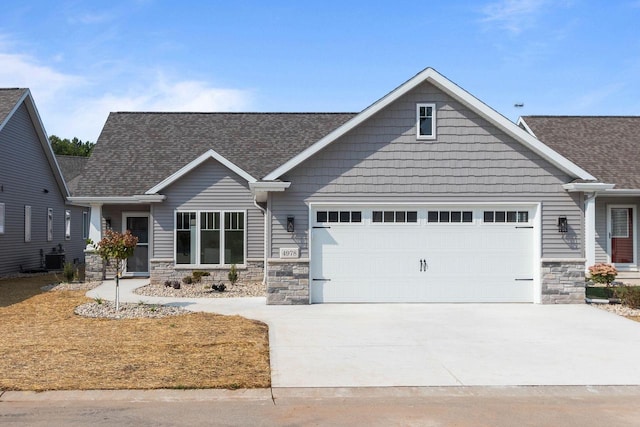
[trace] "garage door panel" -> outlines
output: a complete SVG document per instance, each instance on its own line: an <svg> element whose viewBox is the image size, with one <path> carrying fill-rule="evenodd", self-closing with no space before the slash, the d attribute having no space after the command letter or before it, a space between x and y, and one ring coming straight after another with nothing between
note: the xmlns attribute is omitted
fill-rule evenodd
<svg viewBox="0 0 640 427"><path fill-rule="evenodd" d="M375 224L367 221L357 224L335 224L328 228L314 228L312 236L312 278L325 280L311 280L312 302L533 302L533 285L534 229L527 224L483 224L479 211L474 214L474 222L463 224L431 224L424 221L411 224Z"/></svg>

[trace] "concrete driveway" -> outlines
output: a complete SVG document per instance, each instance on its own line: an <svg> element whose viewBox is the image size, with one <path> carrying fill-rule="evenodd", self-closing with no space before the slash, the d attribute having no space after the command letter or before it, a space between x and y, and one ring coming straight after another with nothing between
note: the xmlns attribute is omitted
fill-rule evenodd
<svg viewBox="0 0 640 427"><path fill-rule="evenodd" d="M121 281L121 300L130 302L171 303L191 310L240 315L263 321L270 327L272 387L376 387L399 386L507 386L530 385L640 385L640 370L634 369L640 357L640 324L587 305L475 304L343 304L300 306L265 306L265 298L211 299L182 300L139 296L129 290L145 283L139 280ZM113 294L113 283L106 283L90 292L88 296L108 298Z"/></svg>

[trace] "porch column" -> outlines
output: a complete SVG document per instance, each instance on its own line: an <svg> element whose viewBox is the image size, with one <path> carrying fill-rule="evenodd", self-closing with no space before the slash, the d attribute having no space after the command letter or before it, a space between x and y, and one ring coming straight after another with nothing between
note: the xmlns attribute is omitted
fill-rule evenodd
<svg viewBox="0 0 640 427"><path fill-rule="evenodd" d="M102 216L101 211L102 204L91 204L90 218L89 235L89 239L96 245L101 239L101 220ZM92 249L88 244L86 249Z"/></svg>
<svg viewBox="0 0 640 427"><path fill-rule="evenodd" d="M591 194L586 194L585 207L585 255L586 261L585 270L588 274L588 267L595 264L595 224L596 202L596 192Z"/></svg>

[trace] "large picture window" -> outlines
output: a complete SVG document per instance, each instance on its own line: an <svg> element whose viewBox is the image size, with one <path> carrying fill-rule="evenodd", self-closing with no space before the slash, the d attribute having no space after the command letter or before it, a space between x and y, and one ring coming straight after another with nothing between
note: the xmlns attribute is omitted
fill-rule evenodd
<svg viewBox="0 0 640 427"><path fill-rule="evenodd" d="M245 212L215 211L194 211L190 212L176 212L176 264L205 265L220 265L245 264L245 246L246 242L245 223Z"/></svg>

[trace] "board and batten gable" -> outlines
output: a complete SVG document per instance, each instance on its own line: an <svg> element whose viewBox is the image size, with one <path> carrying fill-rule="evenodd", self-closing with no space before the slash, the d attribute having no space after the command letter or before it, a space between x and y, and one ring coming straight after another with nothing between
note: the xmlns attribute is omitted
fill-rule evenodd
<svg viewBox="0 0 640 427"><path fill-rule="evenodd" d="M21 267L25 270L41 268L40 249L45 254L61 244L65 251L67 261L84 260L84 241L82 237L82 209L65 204L65 197L62 193L46 156L27 108L23 103L15 112L0 132L0 203L5 204L5 231L0 236L0 276L19 272ZM31 206L31 240L25 243L25 206ZM49 208L53 208L53 238L50 242L47 238L47 217ZM71 211L71 238L67 240L65 236L65 214L66 210Z"/></svg>
<svg viewBox="0 0 640 427"><path fill-rule="evenodd" d="M314 202L387 203L480 203L503 202L542 204L542 258L579 258L583 256L581 232L583 228L582 196L566 192L561 186L574 179L429 82L424 82L280 178L292 184L285 192L271 194L272 228L271 257L279 257L279 248L300 247L300 257L308 257L309 204ZM436 139L418 140L416 136L416 107L417 103L436 103ZM569 233L559 233L556 225L558 216L567 216L569 225ZM286 217L294 215L296 224L295 234L286 232Z"/></svg>
<svg viewBox="0 0 640 427"><path fill-rule="evenodd" d="M262 212L254 205L251 191L246 180L213 159L209 159L160 192L167 197L164 202L152 205L153 231L153 257L157 258L174 259L174 237L175 215L176 210L241 210L247 212L247 258L262 258L264 251L264 221Z"/></svg>

